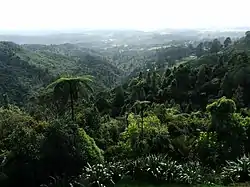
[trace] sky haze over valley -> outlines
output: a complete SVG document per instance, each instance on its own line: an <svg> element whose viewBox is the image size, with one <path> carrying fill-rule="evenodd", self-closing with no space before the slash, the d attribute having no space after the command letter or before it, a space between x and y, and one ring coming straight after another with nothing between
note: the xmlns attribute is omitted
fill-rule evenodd
<svg viewBox="0 0 250 187"><path fill-rule="evenodd" d="M248 8L250 4L249 0L232 0L228 1L224 0L191 0L187 1L183 0L98 0L12 0L0 0L1 7L0 16L0 31L4 32L33 31L43 31L52 30L56 31L67 30L94 29L124 29L147 30L152 30L168 28L207 28L220 29L236 27L245 27L249 26L248 13Z"/></svg>

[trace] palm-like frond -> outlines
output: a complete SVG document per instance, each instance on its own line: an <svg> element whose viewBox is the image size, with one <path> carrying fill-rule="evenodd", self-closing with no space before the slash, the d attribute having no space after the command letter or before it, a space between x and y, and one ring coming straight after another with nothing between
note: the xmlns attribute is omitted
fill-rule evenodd
<svg viewBox="0 0 250 187"><path fill-rule="evenodd" d="M84 81L83 83L81 80L80 84L83 85L81 86L87 88L87 90L93 92L93 88L88 84L89 83Z"/></svg>
<svg viewBox="0 0 250 187"><path fill-rule="evenodd" d="M94 92L89 84L89 82L92 82L93 78L93 76L87 75L79 77L78 77L72 77L68 76L66 77L62 77L53 82L49 85L48 84L47 89L49 89L53 88L54 90L54 99L57 103L60 109L64 109L70 98L71 104L72 116L72 120L74 117L74 101L78 100L79 96L79 92L80 93L86 98L88 98L87 90L88 91Z"/></svg>
<svg viewBox="0 0 250 187"><path fill-rule="evenodd" d="M150 101L146 101L145 99L145 101L141 101L137 100L132 107L133 109L134 107L138 108L136 107L141 108L139 107L144 107L148 104L150 104Z"/></svg>
<svg viewBox="0 0 250 187"><path fill-rule="evenodd" d="M93 82L93 79L94 77L90 75L84 75L86 76L74 77L62 77L53 82L47 86L47 89L53 87L54 87L58 84L63 82L67 82L71 81L73 82L75 81L84 83L89 82Z"/></svg>

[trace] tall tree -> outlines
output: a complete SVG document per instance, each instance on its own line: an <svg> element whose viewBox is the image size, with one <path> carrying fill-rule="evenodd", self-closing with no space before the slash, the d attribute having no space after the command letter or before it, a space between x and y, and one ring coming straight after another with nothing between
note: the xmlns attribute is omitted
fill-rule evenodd
<svg viewBox="0 0 250 187"><path fill-rule="evenodd" d="M144 134L144 123L143 125L144 121L144 112L147 106L150 102L151 101L136 101L133 106L133 108L134 108L138 110L139 110L141 119L141 136L143 140Z"/></svg>
<svg viewBox="0 0 250 187"><path fill-rule="evenodd" d="M9 106L9 98L7 93L5 93L4 95L3 93L4 107L5 108L7 108L8 110Z"/></svg>
<svg viewBox="0 0 250 187"><path fill-rule="evenodd" d="M230 37L227 37L224 42L224 47L227 47L232 44L232 41Z"/></svg>
<svg viewBox="0 0 250 187"><path fill-rule="evenodd" d="M196 55L197 57L201 57L204 53L204 44L201 42L196 48Z"/></svg>
<svg viewBox="0 0 250 187"><path fill-rule="evenodd" d="M212 45L210 51L211 53L215 53L219 52L221 48L221 44L219 40L218 39L214 39L212 43Z"/></svg>
<svg viewBox="0 0 250 187"><path fill-rule="evenodd" d="M250 31L247 31L245 34L245 40L247 44L250 44Z"/></svg>
<svg viewBox="0 0 250 187"><path fill-rule="evenodd" d="M87 91L93 91L89 83L92 82L93 77L88 75L84 75L86 76L76 77L63 77L58 79L50 84L47 88L54 88L54 97L55 101L59 103L61 107L65 107L69 100L70 97L70 101L71 115L73 121L75 119L74 114L74 102L78 100L79 96L80 93L84 94L87 98Z"/></svg>

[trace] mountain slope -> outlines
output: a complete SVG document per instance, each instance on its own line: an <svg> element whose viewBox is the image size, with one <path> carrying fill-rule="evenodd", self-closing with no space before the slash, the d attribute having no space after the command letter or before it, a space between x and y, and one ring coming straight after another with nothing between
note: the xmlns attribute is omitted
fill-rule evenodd
<svg viewBox="0 0 250 187"><path fill-rule="evenodd" d="M48 74L46 70L39 68L34 65L30 64L16 55L21 49L19 46L13 43L5 42L0 42L0 80L1 84L0 89L0 95L7 93L10 101L16 104L23 105L26 100L29 94L31 94L31 90L35 89L49 83L52 79L52 76ZM4 101L3 97L0 97L0 103L1 105Z"/></svg>
<svg viewBox="0 0 250 187"><path fill-rule="evenodd" d="M64 46L53 46L54 51L44 46L38 46L37 49L30 45L29 47L15 44L11 42L0 42L0 80L1 84L0 91L0 95L8 93L9 100L16 104L21 105L25 103L27 98L29 97L40 88L48 84L57 77L62 74L71 74L76 76L79 75L89 74L95 76L95 83L93 86L97 89L109 88L110 87L118 82L122 73L121 71L112 65L100 56L98 56L93 53L83 52L73 56L73 53L69 54L64 54L61 48ZM0 100L0 105L4 103L3 97Z"/></svg>
<svg viewBox="0 0 250 187"><path fill-rule="evenodd" d="M72 44L63 44L59 45L24 45L24 50L29 50L28 56L30 62L37 64L42 65L50 71L55 75L65 73L75 74L79 75L84 74L90 74L96 77L96 79L99 83L99 86L106 87L110 87L115 84L118 80L119 82L120 76L124 73L113 65L105 58L99 53L93 50L76 45ZM21 58L27 58L27 53L23 54L19 53Z"/></svg>

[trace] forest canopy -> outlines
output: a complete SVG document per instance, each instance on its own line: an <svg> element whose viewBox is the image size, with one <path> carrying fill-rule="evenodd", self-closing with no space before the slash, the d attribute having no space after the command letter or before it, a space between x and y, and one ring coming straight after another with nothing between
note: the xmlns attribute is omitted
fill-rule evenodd
<svg viewBox="0 0 250 187"><path fill-rule="evenodd" d="M185 184L189 185L206 184L224 185L250 181L250 148L249 144L250 136L250 41L249 31L237 41L228 36L208 40L188 41L184 40L154 48L145 44L145 48L140 50L133 46L101 49L86 48L83 44L37 45L20 45L10 42L0 42L0 164L0 185L6 187L18 186L37 187L42 185L51 187L62 186L81 186L96 187L113 186L127 180L157 184Z"/></svg>

